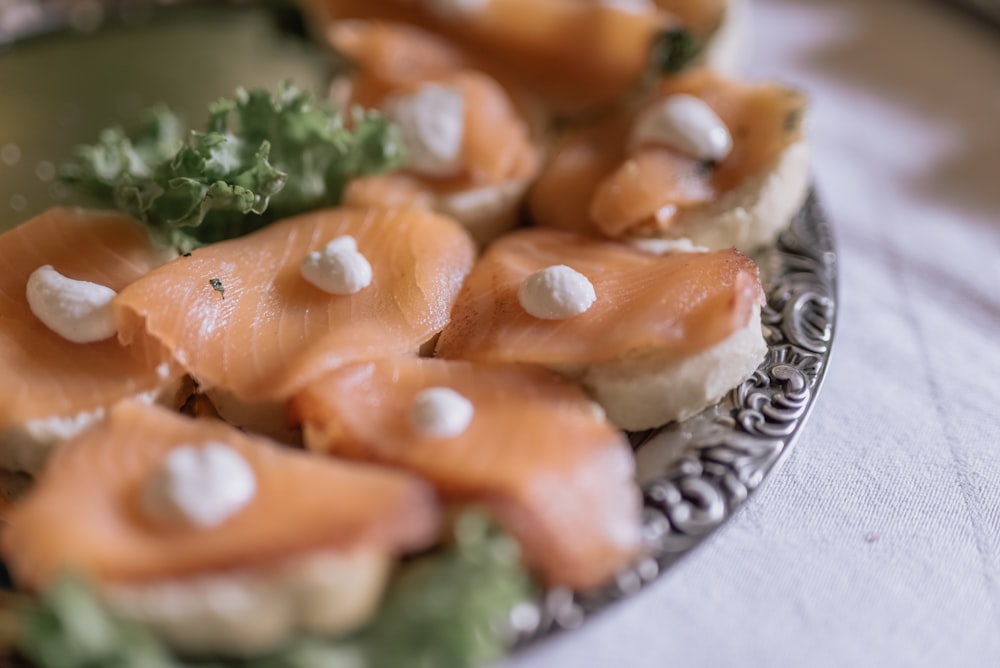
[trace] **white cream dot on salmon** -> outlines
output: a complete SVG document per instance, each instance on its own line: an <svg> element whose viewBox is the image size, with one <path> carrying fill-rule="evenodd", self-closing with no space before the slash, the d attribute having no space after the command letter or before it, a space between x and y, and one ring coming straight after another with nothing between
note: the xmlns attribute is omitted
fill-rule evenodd
<svg viewBox="0 0 1000 668"><path fill-rule="evenodd" d="M733 141L729 130L725 123L705 101L692 95L684 94L674 94L649 106L637 117L628 142L633 150L644 145L665 145L699 160L718 162L724 160L732 151Z"/></svg>
<svg viewBox="0 0 1000 668"><path fill-rule="evenodd" d="M93 282L76 280L65 276L49 265L43 265L30 274L26 287L26 299L33 314L51 330L73 343L93 343L111 338L117 330L110 303L118 294L110 288Z"/></svg>
<svg viewBox="0 0 1000 668"><path fill-rule="evenodd" d="M372 267L365 256L358 251L356 241L350 234L332 239L321 251L310 252L304 259L301 266L302 277L311 284L328 293L338 295L348 295L355 294L371 284L373 277Z"/></svg>
<svg viewBox="0 0 1000 668"><path fill-rule="evenodd" d="M460 435L467 429L473 418L475 411L472 402L456 391L446 387L432 387L419 392L414 398L409 417L411 426L418 435L431 438L450 438Z"/></svg>
<svg viewBox="0 0 1000 668"><path fill-rule="evenodd" d="M182 446L172 450L147 482L143 499L145 512L154 520L171 524L182 524L205 528L218 526L237 513L254 499L257 486L256 477L250 464L236 451L221 443L210 442L199 446Z"/></svg>
<svg viewBox="0 0 1000 668"><path fill-rule="evenodd" d="M519 289L518 296L521 307L534 317L549 320L565 319L579 315L589 310L596 300L596 293L593 285L586 276L565 265L553 265L534 273L527 278Z"/></svg>
<svg viewBox="0 0 1000 668"><path fill-rule="evenodd" d="M465 98L461 91L453 87L432 83L421 85L414 93L393 95L386 99L383 106L388 116L398 125L407 153L407 168L419 174L432 177L448 177L457 175L462 170L462 148L465 131Z"/></svg>

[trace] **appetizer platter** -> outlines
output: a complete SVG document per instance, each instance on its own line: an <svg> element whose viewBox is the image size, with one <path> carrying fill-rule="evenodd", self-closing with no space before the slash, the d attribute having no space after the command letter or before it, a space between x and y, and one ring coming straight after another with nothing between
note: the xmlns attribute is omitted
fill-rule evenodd
<svg viewBox="0 0 1000 668"><path fill-rule="evenodd" d="M188 96L114 98L120 116L62 125L74 148L44 143L44 160L32 154L35 182L5 179L14 193L0 234L0 554L11 576L11 592L0 592L0 656L38 666L482 666L634 594L731 517L789 452L808 416L829 361L836 312L836 259L829 226L810 187L804 93L775 82L740 81L747 8L742 0L301 0L299 3L0 3L0 82L5 61L35 56L39 40L109 45L126 34L156 54L161 35L177 52L149 63L176 81L181 62L204 63L216 76L239 59L236 49L258 58L210 94L210 74L176 88ZM237 47L214 72L210 51L194 57L190 30ZM0 136L0 158L11 168L33 149Z"/></svg>

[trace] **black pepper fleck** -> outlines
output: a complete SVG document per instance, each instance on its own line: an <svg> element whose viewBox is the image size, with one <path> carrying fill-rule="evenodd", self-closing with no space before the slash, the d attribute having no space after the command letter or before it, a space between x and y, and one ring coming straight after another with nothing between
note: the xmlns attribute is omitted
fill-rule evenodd
<svg viewBox="0 0 1000 668"><path fill-rule="evenodd" d="M212 278L208 281L213 290L219 292L222 299L226 298L225 297L225 289L220 279L216 278Z"/></svg>

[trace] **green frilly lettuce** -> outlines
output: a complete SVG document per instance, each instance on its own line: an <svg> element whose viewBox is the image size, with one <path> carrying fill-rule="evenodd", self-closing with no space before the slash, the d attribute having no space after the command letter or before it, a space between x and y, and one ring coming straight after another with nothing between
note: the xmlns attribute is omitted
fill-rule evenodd
<svg viewBox="0 0 1000 668"><path fill-rule="evenodd" d="M457 518L453 547L406 563L392 582L373 622L353 636L336 639L298 637L279 651L250 659L194 660L177 657L141 626L112 617L83 579L66 577L49 590L35 605L27 606L21 616L20 651L38 668L414 668L470 668L501 658L509 643L506 620L512 607L533 597L532 582L520 564L516 542L492 528L488 520L480 513L468 512Z"/></svg>
<svg viewBox="0 0 1000 668"><path fill-rule="evenodd" d="M402 165L405 157L397 129L379 112L352 108L349 124L342 113L314 99L312 95L285 84L275 96L265 90L238 90L234 99L222 99L211 106L206 130L186 132L177 115L162 105L146 110L137 131L131 135L116 127L103 131L95 144L78 147L73 160L62 168L61 177L94 201L120 209L145 222L181 250L246 234L279 218L338 203L348 182L355 177L391 171Z"/></svg>

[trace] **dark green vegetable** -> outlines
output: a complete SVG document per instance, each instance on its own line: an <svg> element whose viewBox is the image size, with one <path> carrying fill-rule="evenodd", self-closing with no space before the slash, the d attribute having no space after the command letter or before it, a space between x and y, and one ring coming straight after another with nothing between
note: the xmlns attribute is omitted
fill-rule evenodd
<svg viewBox="0 0 1000 668"><path fill-rule="evenodd" d="M424 558L407 567L395 581L373 624L356 638L369 660L371 668L400 668L410 666L425 668L465 668L495 661L503 655L507 645L504 629L507 614L516 604L529 598L532 592L531 581L520 566L517 545L513 540L492 530L489 521L481 514L467 513L458 519L455 530L456 548L443 554Z"/></svg>
<svg viewBox="0 0 1000 668"><path fill-rule="evenodd" d="M182 251L251 232L279 218L338 203L350 179L397 169L405 160L397 129L378 112L353 109L349 129L341 113L313 99L312 95L286 84L274 97L267 90L238 90L234 100L222 100L212 105L206 131L185 134L179 118L163 105L145 111L139 130L130 136L118 127L103 131L96 144L78 147L73 161L63 167L60 177L102 204L114 206L142 220Z"/></svg>
<svg viewBox="0 0 1000 668"><path fill-rule="evenodd" d="M797 108L788 112L785 117L783 126L785 131L789 133L797 132L800 129L804 115L805 110L802 108Z"/></svg>
<svg viewBox="0 0 1000 668"><path fill-rule="evenodd" d="M276 652L252 659L205 661L179 659L142 627L113 618L82 579L70 577L61 580L21 616L21 652L39 668L469 668L499 659L507 648L506 619L512 607L533 597L531 580L520 566L517 547L509 537L493 529L489 521L480 513L466 512L456 522L454 547L407 563L391 584L374 622L352 637L337 640L303 637Z"/></svg>
<svg viewBox="0 0 1000 668"><path fill-rule="evenodd" d="M703 46L697 38L690 32L682 28L673 28L660 33L654 41L651 55L653 69L659 76L675 74L684 70L699 54Z"/></svg>
<svg viewBox="0 0 1000 668"><path fill-rule="evenodd" d="M22 617L21 650L25 656L40 668L181 668L154 637L139 627L116 620L110 617L81 579L69 577L61 581L47 593L38 606L28 608Z"/></svg>

